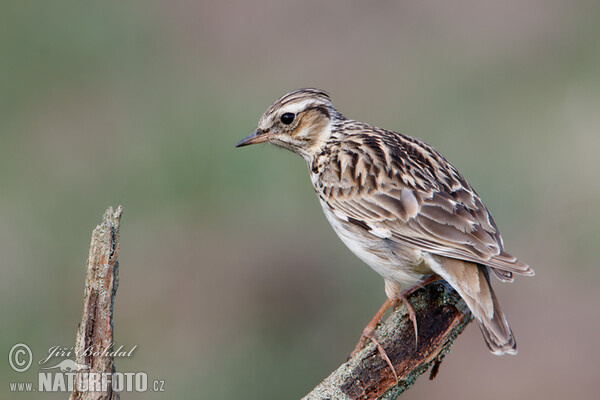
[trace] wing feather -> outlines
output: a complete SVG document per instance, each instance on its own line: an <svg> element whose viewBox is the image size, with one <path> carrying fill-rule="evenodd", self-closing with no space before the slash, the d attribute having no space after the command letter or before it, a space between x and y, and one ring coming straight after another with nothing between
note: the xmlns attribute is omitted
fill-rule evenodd
<svg viewBox="0 0 600 400"><path fill-rule="evenodd" d="M361 140L347 141L353 148L341 148L342 154L336 158L344 161L329 172L323 169L318 179L324 193L331 193L326 202L336 215L345 214L369 228L372 234L389 231L391 235L387 240L399 246L408 246L424 250L430 253L490 266L497 277L504 281L512 281L513 273L533 275L533 270L527 265L504 251L502 239L491 215L478 196L461 175L434 149L420 141L392 132L386 131L375 140L369 139L368 146L361 146ZM384 156L390 151L397 153L403 149L403 154L393 154L391 158ZM386 151L375 151L376 147L387 146ZM360 190L352 190L358 186Z"/></svg>

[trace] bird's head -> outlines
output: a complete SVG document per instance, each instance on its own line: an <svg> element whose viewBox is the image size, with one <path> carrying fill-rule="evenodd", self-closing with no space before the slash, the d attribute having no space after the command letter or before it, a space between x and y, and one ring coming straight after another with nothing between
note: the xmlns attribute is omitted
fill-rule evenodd
<svg viewBox="0 0 600 400"><path fill-rule="evenodd" d="M306 88L293 91L283 96L270 106L261 118L255 132L238 142L236 147L240 147L263 142L268 142L280 147L288 149L308 159L318 151L331 135L332 120L343 118L332 105L329 96L325 91L310 88Z"/></svg>

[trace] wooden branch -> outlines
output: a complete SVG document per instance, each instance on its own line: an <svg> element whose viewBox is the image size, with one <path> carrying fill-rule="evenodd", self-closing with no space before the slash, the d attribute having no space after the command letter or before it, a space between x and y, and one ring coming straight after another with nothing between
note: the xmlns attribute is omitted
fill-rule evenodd
<svg viewBox="0 0 600 400"><path fill-rule="evenodd" d="M442 281L429 285L410 296L410 301L417 315L419 338L416 348L413 326L404 306L396 309L391 315L377 330L375 334L394 366L399 379L398 385L391 369L381 357L372 342L351 359L342 365L306 396L303 400L323 400L394 399L414 384L418 376L432 367L430 379L434 378L445 354L449 351L453 341L471 320L471 314L463 300L449 285Z"/></svg>
<svg viewBox="0 0 600 400"><path fill-rule="evenodd" d="M118 284L118 263L117 258L119 247L119 227L122 210L120 205L115 212L110 206L104 215L103 223L97 226L93 231L87 264L87 274L84 293L84 303L82 319L78 329L75 351L78 370L75 379L74 391L70 394L70 400L119 400L119 393L112 390L112 381L100 390L80 390L89 386L88 373L105 374L111 374L115 373L114 358L111 353L113 346L113 310L114 300Z"/></svg>

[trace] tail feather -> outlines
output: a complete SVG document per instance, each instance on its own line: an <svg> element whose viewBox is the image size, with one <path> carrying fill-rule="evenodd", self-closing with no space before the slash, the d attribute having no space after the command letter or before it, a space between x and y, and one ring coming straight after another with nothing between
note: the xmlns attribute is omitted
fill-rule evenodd
<svg viewBox="0 0 600 400"><path fill-rule="evenodd" d="M441 258L430 266L434 271L448 282L462 297L478 322L486 343L492 353L497 355L517 353L516 341L490 283L489 272L489 267L461 260L446 258Z"/></svg>
<svg viewBox="0 0 600 400"><path fill-rule="evenodd" d="M491 352L497 355L510 354L514 355L517 354L517 347L515 338L491 286L489 276L488 269L482 265L478 267L480 276L483 276L488 287L492 302L494 312L490 319L487 315L479 317L475 315L487 345Z"/></svg>

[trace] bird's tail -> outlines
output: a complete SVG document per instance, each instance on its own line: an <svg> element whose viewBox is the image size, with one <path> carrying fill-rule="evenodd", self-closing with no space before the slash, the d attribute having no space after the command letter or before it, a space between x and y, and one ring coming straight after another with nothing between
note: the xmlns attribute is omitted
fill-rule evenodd
<svg viewBox="0 0 600 400"><path fill-rule="evenodd" d="M441 271L435 271L445 279L462 297L478 322L487 345L492 353L497 355L518 353L514 336L491 286L489 276L489 267L455 259L444 258L442 262L438 267Z"/></svg>

